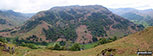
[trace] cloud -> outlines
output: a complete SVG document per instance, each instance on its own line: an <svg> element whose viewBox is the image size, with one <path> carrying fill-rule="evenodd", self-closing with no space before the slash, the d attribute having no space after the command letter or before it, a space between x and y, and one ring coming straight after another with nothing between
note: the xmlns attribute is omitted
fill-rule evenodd
<svg viewBox="0 0 153 56"><path fill-rule="evenodd" d="M11 10L15 10L13 11L28 13L32 13L44 10L50 9L52 7L57 6L61 6L76 5L96 5L94 4L102 5L108 8L123 8L127 7L139 9L146 9L153 8L153 3L152 5L153 0L0 0L0 9Z"/></svg>

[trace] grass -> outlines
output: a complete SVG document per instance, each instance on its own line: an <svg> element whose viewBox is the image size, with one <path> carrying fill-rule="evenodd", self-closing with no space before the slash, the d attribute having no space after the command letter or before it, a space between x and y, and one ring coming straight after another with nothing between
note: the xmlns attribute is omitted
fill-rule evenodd
<svg viewBox="0 0 153 56"><path fill-rule="evenodd" d="M130 20L136 24L141 24L145 27L149 27L149 24L143 20L142 21Z"/></svg>
<svg viewBox="0 0 153 56"><path fill-rule="evenodd" d="M54 42L52 42L47 45L48 46L52 46L56 43Z"/></svg>
<svg viewBox="0 0 153 56"><path fill-rule="evenodd" d="M39 56L44 54L44 56L49 56L49 55L52 56L52 55L55 56L61 56L59 55L63 56L61 55L68 56L96 56L99 52L100 54L101 50L105 49L110 48L116 49L115 54L115 56L135 56L137 55L136 52L138 48L141 48L139 49L143 51L146 50L152 50L153 52L153 43L152 45L153 41L153 27L150 27L145 30L140 32L138 32L134 34L132 34L128 36L113 42L106 44L98 46L94 48L89 49L81 51L57 51L51 50L53 51L49 50L51 51L47 50L42 50L39 52L38 50L32 51L33 52L28 55L30 56L30 54L31 56L35 55L36 56L38 55ZM42 53L40 54L34 54L32 53L37 53L35 52ZM47 53L48 55L46 55Z"/></svg>
<svg viewBox="0 0 153 56"><path fill-rule="evenodd" d="M116 51L114 53L115 56L137 56L136 52L138 48L142 51L148 50L149 51L153 51L153 27L150 27L148 28L143 31L132 34L120 39L113 42L101 45L94 48L91 48L89 47L93 47L91 46L95 44L94 43L90 44L81 45L84 46L88 49L85 50L81 51L58 51L54 50L42 49L31 49L23 47L19 48L17 48L17 50L21 50L23 52L17 51L18 52L14 55L17 56L24 55L26 52L27 54L26 50L30 50L28 54L25 55L28 56L95 56L101 52L101 51L105 49L110 48L116 49ZM0 54L0 56L8 56L8 54ZM91 49L89 49L87 48L90 48ZM3 51L2 53L4 53Z"/></svg>
<svg viewBox="0 0 153 56"><path fill-rule="evenodd" d="M79 45L81 46L81 48L87 49L94 48L94 47L97 43L98 42L94 42L92 43L87 44L83 44Z"/></svg>

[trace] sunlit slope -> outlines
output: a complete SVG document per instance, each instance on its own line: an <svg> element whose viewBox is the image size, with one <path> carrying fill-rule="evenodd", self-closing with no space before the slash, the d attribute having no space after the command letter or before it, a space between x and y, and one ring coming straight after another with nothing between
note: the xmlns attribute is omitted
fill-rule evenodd
<svg viewBox="0 0 153 56"><path fill-rule="evenodd" d="M128 36L118 40L114 42L102 45L99 46L94 48L82 51L72 51L74 52L68 51L59 51L43 50L35 50L31 51L28 55L27 53L27 56L43 56L41 55L46 56L53 56L51 55L56 56L61 56L59 55L68 56L95 56L103 50L109 48L116 49L115 53L114 51L115 55L116 56L136 56L136 52L139 47L140 51L147 51L145 50L153 51L153 27L150 27L144 30L145 31L138 32L134 34L132 34Z"/></svg>
<svg viewBox="0 0 153 56"><path fill-rule="evenodd" d="M143 51L149 50L153 51L153 27L150 27L144 30L145 31L138 32L134 34L132 34L128 36L114 42L102 45L95 48L83 51L78 52L70 53L67 55L65 56L96 56L99 52L100 54L101 50L109 48L117 49L116 50L115 52L117 56L130 56L128 55L132 56L130 55L136 56L136 52L138 48Z"/></svg>
<svg viewBox="0 0 153 56"><path fill-rule="evenodd" d="M13 55L18 56L95 56L101 52L103 50L108 48L115 49L116 49L116 51L112 53L115 53L115 56L134 56L138 55L136 53L138 48L141 50L139 51L144 51L148 50L149 51L153 51L153 27L150 27L148 28L143 31L135 33L123 38L111 43L106 44L98 46L94 48L81 51L59 51L44 49L31 49L29 50L26 48L27 49L23 48L16 48L16 53ZM5 53L4 52L0 54L3 55L1 56L5 55L7 56L7 55L8 54L8 56L10 55L12 54ZM18 51L23 51L21 52ZM27 50L29 51L26 51Z"/></svg>
<svg viewBox="0 0 153 56"><path fill-rule="evenodd" d="M32 49L26 48L28 47L24 47L18 46L17 48L17 46L13 44L5 43L0 42L2 45L0 45L0 56L23 56L27 54L29 50L30 51ZM11 50L13 49L11 49L8 51L5 50L5 46L4 48L3 45L6 45L6 47L10 47L10 48L14 47L15 49L15 51L12 55Z"/></svg>

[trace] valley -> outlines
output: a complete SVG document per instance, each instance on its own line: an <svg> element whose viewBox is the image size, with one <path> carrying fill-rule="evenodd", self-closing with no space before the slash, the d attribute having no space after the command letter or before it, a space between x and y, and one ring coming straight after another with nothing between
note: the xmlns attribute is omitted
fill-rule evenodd
<svg viewBox="0 0 153 56"><path fill-rule="evenodd" d="M23 13L15 12L11 10L5 11L0 11L0 56L104 56L112 56L110 55L117 56L137 56L137 53L138 49L142 51L153 51L153 36L152 17L151 13L153 13L152 10L146 10L140 11L133 9L129 8L109 9L101 5L87 5L85 6L73 5L71 6L59 6L53 7L47 10L41 11L35 14L36 13Z"/></svg>
<svg viewBox="0 0 153 56"><path fill-rule="evenodd" d="M29 56L43 56L41 55L46 56L50 55L53 56L51 55L56 56L62 56L60 55L67 56L79 56L77 55L82 56L95 56L101 52L103 50L108 48L115 49L117 50L114 52L113 52L115 56L127 56L131 55L133 56L137 56L137 54L136 53L138 48L143 51L145 50L152 51L153 51L152 47L153 49L152 40L153 40L152 35L153 31L153 27L150 27L142 31L129 35L116 41L106 44L100 45L94 48L89 49L81 51L58 51L54 50L42 49L31 49L24 47L16 47L16 51L18 51L13 55L18 56L22 55ZM12 55L8 53L6 54L0 54L3 56L8 56ZM5 52L1 51L3 52L1 53L7 53ZM8 45L10 45L9 43ZM19 51L21 52L18 52Z"/></svg>

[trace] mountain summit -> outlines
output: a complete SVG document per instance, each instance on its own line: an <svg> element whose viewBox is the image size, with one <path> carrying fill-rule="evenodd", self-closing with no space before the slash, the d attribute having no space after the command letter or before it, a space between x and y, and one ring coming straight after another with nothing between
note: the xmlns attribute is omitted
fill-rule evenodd
<svg viewBox="0 0 153 56"><path fill-rule="evenodd" d="M14 35L19 34L19 36L23 37L25 40L25 38L29 38L29 36L36 36L37 41L44 41L48 42L61 41L70 41L80 43L90 43L95 41L100 38L105 37L112 37L116 36L118 37L122 37L125 35L133 33L142 30L144 27L142 25L138 25L131 22L119 16L114 14L106 8L102 6L98 5L90 5L86 6L68 6L58 7L54 7L46 11L42 11L33 16L33 17L22 26L21 26L20 30L17 31L10 34Z"/></svg>

